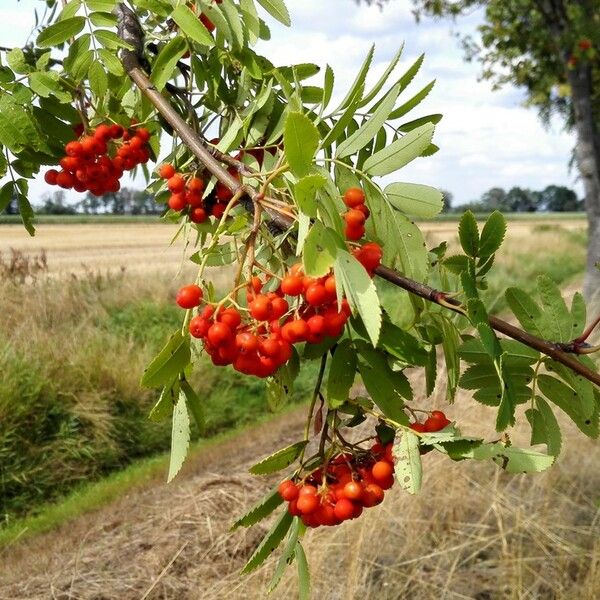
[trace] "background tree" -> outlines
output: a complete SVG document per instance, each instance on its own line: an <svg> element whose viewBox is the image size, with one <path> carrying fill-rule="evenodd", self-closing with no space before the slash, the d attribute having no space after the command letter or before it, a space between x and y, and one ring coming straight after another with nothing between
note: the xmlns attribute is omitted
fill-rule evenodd
<svg viewBox="0 0 600 600"><path fill-rule="evenodd" d="M454 196L450 191L443 189L439 189L443 197L443 205L442 212L447 213L452 211L452 207Z"/></svg>
<svg viewBox="0 0 600 600"><path fill-rule="evenodd" d="M584 208L582 200L581 202L576 193L572 190L563 186L550 185L540 192L540 198L542 210L554 212L569 212L582 210Z"/></svg>
<svg viewBox="0 0 600 600"><path fill-rule="evenodd" d="M585 203L589 224L589 242L584 292L589 299L594 295L600 300L600 272L595 266L600 257L600 64L597 50L600 45L600 3L596 0L522 0L507 2L503 0L413 0L417 20L424 15L455 18L479 8L483 8L484 22L479 28L479 39L468 37L464 39L468 60L477 59L481 64L483 77L492 80L496 88L508 83L527 90L529 103L538 109L541 117L547 121L552 114L561 114L567 128L575 132L577 139L575 154L585 193Z"/></svg>

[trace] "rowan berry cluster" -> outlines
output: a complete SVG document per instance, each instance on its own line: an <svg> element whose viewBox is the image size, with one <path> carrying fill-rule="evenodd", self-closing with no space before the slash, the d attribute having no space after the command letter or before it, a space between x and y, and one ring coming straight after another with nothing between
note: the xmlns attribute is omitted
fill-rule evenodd
<svg viewBox="0 0 600 600"><path fill-rule="evenodd" d="M436 432L441 430L451 423L451 422L442 411L434 410L423 423L416 421L410 424L409 427L413 430L420 433L432 432Z"/></svg>
<svg viewBox="0 0 600 600"><path fill-rule="evenodd" d="M204 178L195 173L178 173L172 164L165 163L158 169L158 173L161 178L167 181L167 187L171 194L168 200L168 206L173 210L179 212L185 211L189 219L194 223L203 223L210 216L220 219L233 195L228 187L219 182L215 186L211 193L204 197L203 196L206 185ZM229 170L234 177L239 178L239 173L234 169Z"/></svg>
<svg viewBox="0 0 600 600"><path fill-rule="evenodd" d="M288 504L288 511L294 516L300 516L305 524L310 527L329 526L337 525L346 520L358 518L362 513L364 508L370 508L383 502L385 490L391 488L394 482L394 469L391 443L384 446L378 442L368 451L357 454L342 454L329 461L325 468L320 468L298 482L287 479L281 483L278 489L280 495Z"/></svg>
<svg viewBox="0 0 600 600"><path fill-rule="evenodd" d="M94 131L82 136L78 139L68 142L65 146L65 155L60 161L61 171L49 169L44 176L46 183L66 189L73 189L78 192L88 191L97 196L110 192L117 192L120 188L120 180L125 171L131 170L140 164L146 163L150 158L148 143L151 135L148 129L141 127L126 129L116 124L101 124ZM75 133L82 134L82 128L77 128Z"/></svg>
<svg viewBox="0 0 600 600"><path fill-rule="evenodd" d="M351 241L358 241L365 235L365 223L370 215L369 210L365 202L366 198L363 190L357 187L353 187L346 190L343 197L344 204L348 207L348 211L343 216L345 223L345 238Z"/></svg>
<svg viewBox="0 0 600 600"><path fill-rule="evenodd" d="M293 344L305 342L314 344L322 342L326 337L340 337L351 313L349 305L345 299L338 305L334 275L314 279L303 274L301 265L294 265L275 291L263 293L262 288L266 282L255 276L249 283L246 295L248 304L246 309L239 309L232 305L227 307L207 305L189 322L189 331L192 336L203 340L204 347L215 365L222 366L231 365L240 372L267 378L290 359ZM176 301L184 309L194 308L202 304L202 288L190 284L179 291Z"/></svg>

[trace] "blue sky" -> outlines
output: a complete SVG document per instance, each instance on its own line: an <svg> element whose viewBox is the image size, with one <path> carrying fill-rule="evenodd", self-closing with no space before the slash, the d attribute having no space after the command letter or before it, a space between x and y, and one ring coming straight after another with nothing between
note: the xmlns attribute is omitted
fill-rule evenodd
<svg viewBox="0 0 600 600"><path fill-rule="evenodd" d="M465 63L450 22L427 20L416 26L407 0L393 0L382 11L375 7L357 6L350 0L288 0L293 23L292 29L272 25L272 40L258 49L278 65L300 62L330 63L336 74L336 90L341 96L351 82L371 44L376 43L376 54L370 76L372 81L378 77L402 42L406 44L398 72L407 68L423 52L427 53L425 63L412 85L404 93L407 99L431 80L436 79L435 88L415 112L415 116L436 113L445 114L438 126L434 140L442 150L432 157L414 161L395 176L397 180L422 183L451 190L457 203L475 199L492 186L510 187L514 185L539 189L551 184L563 184L580 190L574 172L569 173L568 164L574 142L573 136L564 132L557 121L549 130L540 123L535 111L523 107L524 96L521 91L510 87L492 93L490 82L478 82L478 65ZM0 38L2 45L13 46L23 43L33 23L33 10L44 6L39 0L11 0L0 5ZM454 30L462 33L474 30L481 16L477 12L454 25ZM32 184L32 199L47 191L42 181Z"/></svg>

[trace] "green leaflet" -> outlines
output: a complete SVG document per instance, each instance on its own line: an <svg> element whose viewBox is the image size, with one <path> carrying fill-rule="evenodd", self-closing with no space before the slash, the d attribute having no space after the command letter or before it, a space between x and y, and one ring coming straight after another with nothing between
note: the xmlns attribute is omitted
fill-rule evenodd
<svg viewBox="0 0 600 600"><path fill-rule="evenodd" d="M300 455L308 442L306 441L301 441L280 450L258 462L249 469L250 473L257 475L261 475L268 474L282 470L294 462Z"/></svg>
<svg viewBox="0 0 600 600"><path fill-rule="evenodd" d="M484 257L490 256L496 252L501 246L506 234L506 219L500 212L494 211L488 218L481 232L481 237L479 247L479 254Z"/></svg>
<svg viewBox="0 0 600 600"><path fill-rule="evenodd" d="M301 521L299 517L295 517L289 531L287 543L280 557L268 587L267 593L270 594L274 591L279 584L287 567L294 561L297 547L300 530Z"/></svg>
<svg viewBox="0 0 600 600"><path fill-rule="evenodd" d="M417 106L431 91L435 84L435 80L433 80L414 96L409 100L405 103L396 109L390 114L389 119L392 120L399 118Z"/></svg>
<svg viewBox="0 0 600 600"><path fill-rule="evenodd" d="M279 545L287 533L292 523L293 519L292 515L286 510L263 539L240 573L246 574L260 566L266 559Z"/></svg>
<svg viewBox="0 0 600 600"><path fill-rule="evenodd" d="M294 186L294 197L298 206L303 213L314 218L317 216L317 205L316 196L317 190L321 189L326 184L327 180L323 175L317 174L312 174L304 177L297 182Z"/></svg>
<svg viewBox="0 0 600 600"><path fill-rule="evenodd" d="M381 308L375 285L363 267L356 258L344 250L338 249L334 267L336 279L342 286L344 293L352 308L357 310L367 331L372 344L376 347L381 328L382 316Z"/></svg>
<svg viewBox="0 0 600 600"><path fill-rule="evenodd" d="M193 417L199 429L200 435L204 435L205 431L205 421L206 421L203 404L197 394L186 380L180 382L181 390L185 397L187 406Z"/></svg>
<svg viewBox="0 0 600 600"><path fill-rule="evenodd" d="M151 80L158 90L162 90L167 82L171 79L176 68L177 63L187 50L187 45L185 41L182 37L176 37L163 46L154 62L152 67Z"/></svg>
<svg viewBox="0 0 600 600"><path fill-rule="evenodd" d="M191 354L190 353L189 337L183 337L180 330L173 334L168 342L145 370L141 380L142 387L159 387L173 381L178 374L189 364Z"/></svg>
<svg viewBox="0 0 600 600"><path fill-rule="evenodd" d="M470 450L466 455L467 458L472 458L476 460L492 460L509 473L523 473L540 472L546 470L554 463L555 457L540 453L530 449L525 449L509 446L505 446L499 443L484 443Z"/></svg>
<svg viewBox="0 0 600 600"><path fill-rule="evenodd" d="M431 122L408 133L385 148L374 154L365 161L363 165L363 170L370 175L375 176L382 176L393 172L399 169L421 155L431 142L435 127Z"/></svg>
<svg viewBox="0 0 600 600"><path fill-rule="evenodd" d="M598 437L599 433L599 421L598 399L595 393L595 403L593 413L589 416L585 416L585 410L580 397L574 389L562 381L546 374L541 374L538 378L538 387L545 397L555 404L564 411L584 434L594 439Z"/></svg>
<svg viewBox="0 0 600 600"><path fill-rule="evenodd" d="M419 218L431 218L437 215L443 209L443 198L442 193L438 190L429 186L409 183L394 183L387 186L384 191L390 203L397 209L406 214Z"/></svg>
<svg viewBox="0 0 600 600"><path fill-rule="evenodd" d="M544 312L543 325L542 329L545 333L544 337L553 341L562 342L569 342L572 329L572 319L569 311L558 287L547 275L540 275L537 279L537 285Z"/></svg>
<svg viewBox="0 0 600 600"><path fill-rule="evenodd" d="M43 48L48 48L60 45L81 32L85 25L85 18L80 16L59 21L45 28L39 35L36 42L38 47Z"/></svg>
<svg viewBox="0 0 600 600"><path fill-rule="evenodd" d="M403 431L398 440L394 443L393 454L395 461L394 469L399 485L411 494L415 494L419 493L422 483L422 469L421 456L419 450L419 437L415 434L409 431Z"/></svg>
<svg viewBox="0 0 600 600"><path fill-rule="evenodd" d="M336 346L330 365L327 386L327 397L329 408L337 408L343 404L348 398L349 393L354 381L357 364L357 358L356 351L350 340L344 340Z"/></svg>
<svg viewBox="0 0 600 600"><path fill-rule="evenodd" d="M264 519L274 511L279 506L284 502L277 489L275 489L261 499L244 515L237 520L236 520L231 529L232 531L240 527L249 527L259 522Z"/></svg>
<svg viewBox="0 0 600 600"><path fill-rule="evenodd" d="M341 159L354 154L369 143L376 135L381 128L385 124L397 98L399 93L399 85L396 85L388 92L379 106L373 113L368 120L363 123L359 129L338 145L336 152L336 157Z"/></svg>
<svg viewBox="0 0 600 600"><path fill-rule="evenodd" d="M179 382L175 379L171 384L165 385L156 403L151 410L148 416L149 420L155 422L159 422L165 419L172 414L175 405L179 396Z"/></svg>
<svg viewBox="0 0 600 600"><path fill-rule="evenodd" d="M204 25L200 21L197 15L185 4L179 4L175 9L171 15L173 19L184 33L198 43L208 46L214 45L214 40Z"/></svg>
<svg viewBox="0 0 600 600"><path fill-rule="evenodd" d="M315 221L308 233L304 242L303 251L303 262L305 271L307 275L315 277L321 277L327 274L336 260L339 250L337 245L335 233L328 228L324 227L320 221Z"/></svg>
<svg viewBox="0 0 600 600"><path fill-rule="evenodd" d="M518 288L508 288L505 292L505 296L508 304L521 325L525 330L543 338L545 336L540 329L539 324L542 314L540 308L528 294Z"/></svg>
<svg viewBox="0 0 600 600"><path fill-rule="evenodd" d="M298 112L290 112L287 116L284 132L284 143L287 161L293 174L300 178L307 175L313 162L320 139L319 133L316 127L308 117L302 113Z"/></svg>
<svg viewBox="0 0 600 600"><path fill-rule="evenodd" d="M258 3L272 16L284 25L289 26L291 25L291 21L290 17L289 12L283 0L257 0Z"/></svg>
<svg viewBox="0 0 600 600"><path fill-rule="evenodd" d="M190 438L190 423L185 394L181 391L173 412L171 449L169 469L167 483L171 482L181 469L187 455Z"/></svg>
<svg viewBox="0 0 600 600"><path fill-rule="evenodd" d="M298 574L298 582L299 594L298 596L299 600L310 600L310 574L307 559L303 548L300 542L298 542L296 548L296 558Z"/></svg>
<svg viewBox="0 0 600 600"><path fill-rule="evenodd" d="M475 217L471 211L467 210L463 215L459 223L459 237L462 248L467 255L471 257L477 257L479 252L479 244L480 244L478 227Z"/></svg>
<svg viewBox="0 0 600 600"><path fill-rule="evenodd" d="M362 359L359 363L359 370L366 388L373 401L387 417L399 423L408 424L408 419L403 410L404 405L403 396L412 398L412 391L406 387L408 382L399 378L396 373L391 370L384 355L370 347L365 342L359 343L357 341L356 345Z"/></svg>

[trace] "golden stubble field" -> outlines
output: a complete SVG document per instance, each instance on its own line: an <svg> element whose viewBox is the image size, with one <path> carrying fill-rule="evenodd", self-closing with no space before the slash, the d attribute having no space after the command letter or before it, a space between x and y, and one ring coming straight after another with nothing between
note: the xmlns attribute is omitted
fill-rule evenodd
<svg viewBox="0 0 600 600"><path fill-rule="evenodd" d="M189 264L184 257L190 254L190 248L185 249L182 237L170 245L171 239L176 232L175 226L157 222L131 223L124 222L104 224L39 224L35 237L30 237L21 225L0 224L0 253L8 257L12 248L31 256L46 251L49 272L53 274L80 274L90 270L119 270L124 267L128 272L142 274L158 270L175 275L181 267L188 268ZM556 243L556 230L581 231L585 229L585 221L580 219L547 220L542 217L510 222L507 245L511 250L518 248L520 252L537 251L544 247L545 242ZM421 224L429 246L435 245L446 238L455 248L457 239L457 222L429 222ZM498 260L504 260L501 253Z"/></svg>

